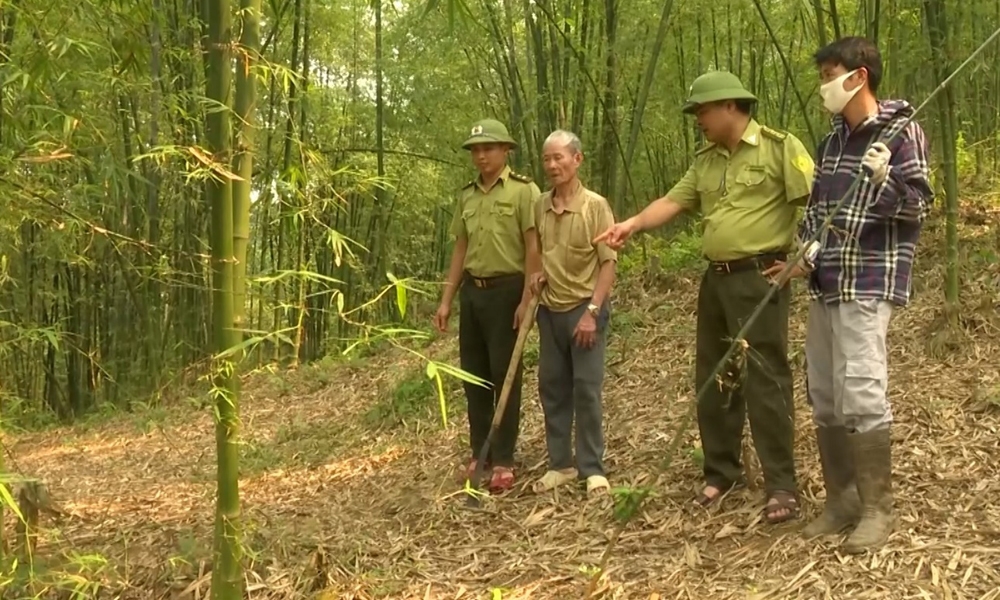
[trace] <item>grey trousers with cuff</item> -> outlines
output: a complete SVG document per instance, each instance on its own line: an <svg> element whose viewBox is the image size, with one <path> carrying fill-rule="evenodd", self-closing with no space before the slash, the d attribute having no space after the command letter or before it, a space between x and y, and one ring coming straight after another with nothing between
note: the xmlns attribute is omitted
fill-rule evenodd
<svg viewBox="0 0 1000 600"><path fill-rule="evenodd" d="M564 470L574 466L572 435L575 420L575 433L576 467L581 478L597 475L605 475L603 464L604 446L602 411L602 392L610 307L607 302L602 308L597 319L596 344L588 349L581 348L574 340L574 331L591 300L587 299L575 308L565 312L555 312L541 305L538 310L537 323L540 341L538 373L540 397L545 417L545 428L550 470Z"/></svg>

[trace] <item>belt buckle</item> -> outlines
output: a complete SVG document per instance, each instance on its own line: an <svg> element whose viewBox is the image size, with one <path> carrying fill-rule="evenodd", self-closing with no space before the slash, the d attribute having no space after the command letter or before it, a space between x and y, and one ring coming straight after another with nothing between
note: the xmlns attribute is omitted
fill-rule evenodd
<svg viewBox="0 0 1000 600"><path fill-rule="evenodd" d="M475 286L476 287L482 289L486 288L486 284L485 280L478 278L473 278L473 282Z"/></svg>
<svg viewBox="0 0 1000 600"><path fill-rule="evenodd" d="M716 272L730 274L730 267L729 262L717 262L714 267Z"/></svg>

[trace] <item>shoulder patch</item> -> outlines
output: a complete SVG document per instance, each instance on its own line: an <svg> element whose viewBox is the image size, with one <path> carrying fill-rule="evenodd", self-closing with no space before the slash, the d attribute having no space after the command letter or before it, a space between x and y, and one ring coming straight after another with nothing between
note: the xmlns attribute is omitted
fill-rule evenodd
<svg viewBox="0 0 1000 600"><path fill-rule="evenodd" d="M787 133L776 130L766 126L760 126L761 133L767 137L777 141L784 141L788 137Z"/></svg>
<svg viewBox="0 0 1000 600"><path fill-rule="evenodd" d="M530 183L533 181L532 177L512 172L510 174L510 178L517 181L524 183Z"/></svg>
<svg viewBox="0 0 1000 600"><path fill-rule="evenodd" d="M695 156L702 154L716 146L715 142L711 142L706 144L700 148L696 149Z"/></svg>
<svg viewBox="0 0 1000 600"><path fill-rule="evenodd" d="M792 159L792 165L797 169L804 174L811 175L814 169L813 161L805 154L801 154Z"/></svg>

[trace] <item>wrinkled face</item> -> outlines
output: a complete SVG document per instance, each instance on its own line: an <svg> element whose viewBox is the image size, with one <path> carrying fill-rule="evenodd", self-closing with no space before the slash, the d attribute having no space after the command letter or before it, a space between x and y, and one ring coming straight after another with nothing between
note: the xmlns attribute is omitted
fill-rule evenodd
<svg viewBox="0 0 1000 600"><path fill-rule="evenodd" d="M718 143L726 142L734 124L736 113L735 105L730 101L721 101L699 105L695 114L698 125L702 130L708 141Z"/></svg>
<svg viewBox="0 0 1000 600"><path fill-rule="evenodd" d="M470 149L470 154L474 164L481 174L494 174L502 170L506 162L509 149L508 144L498 143L473 144Z"/></svg>
<svg viewBox="0 0 1000 600"><path fill-rule="evenodd" d="M543 148L543 162L545 173L552 186L557 186L572 180L576 176L583 159L582 153L576 152L563 141L558 139L548 142Z"/></svg>

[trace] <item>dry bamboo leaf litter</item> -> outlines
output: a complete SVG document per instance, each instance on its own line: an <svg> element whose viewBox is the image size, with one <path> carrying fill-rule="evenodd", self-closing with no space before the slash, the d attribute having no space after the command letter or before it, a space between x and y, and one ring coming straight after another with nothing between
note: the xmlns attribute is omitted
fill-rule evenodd
<svg viewBox="0 0 1000 600"><path fill-rule="evenodd" d="M800 368L796 379L797 461L802 489L803 520L774 528L760 524L761 494L745 490L732 494L719 511L692 510L689 498L700 482L697 431L687 431L684 448L669 470L661 473L662 451L692 397L694 286L663 292L620 289L616 314L627 314L636 331L611 342L605 397L609 477L613 486L653 486L655 491L621 536L602 587L605 598L1000 598L1000 462L1000 405L987 399L998 383L1000 340L982 317L968 317L963 349L940 361L927 355L927 340L938 325L941 271L935 266L923 272L913 304L895 315L890 334L897 528L885 549L858 558L837 553L834 539L807 543L795 533L819 509L823 493ZM451 416L448 430L418 422L407 426L374 428L363 418L402 376L422 369L413 355L392 353L326 373L327 385L317 391L302 369L277 388L274 376L247 376L242 414L246 442L241 490L246 526L248 599L333 598L490 598L495 588L502 598L579 598L614 526L613 517L588 505L584 491L571 485L551 494L533 495L529 484L544 472L544 440L533 371L526 370L518 487L505 497L492 498L480 514L463 510L453 475L466 444L461 410ZM112 564L99 578L131 599L206 596L214 501L214 431L210 415L184 409L157 425L122 421L91 428L67 428L17 437L11 445L17 468L45 480L54 498L73 516L42 534L39 552L101 553ZM790 328L793 350L804 340L805 293L799 283ZM425 350L437 359L456 363L454 341L441 339ZM939 260L933 228L921 247L920 266ZM970 306L979 303L975 288L962 291Z"/></svg>

